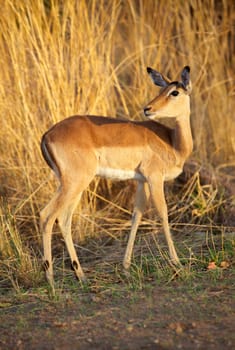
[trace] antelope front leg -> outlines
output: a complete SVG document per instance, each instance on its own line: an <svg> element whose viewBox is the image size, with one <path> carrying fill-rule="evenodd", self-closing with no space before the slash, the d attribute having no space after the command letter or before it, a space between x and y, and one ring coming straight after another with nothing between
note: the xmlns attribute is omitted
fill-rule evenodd
<svg viewBox="0 0 235 350"><path fill-rule="evenodd" d="M164 183L160 173L159 175L154 176L149 182L150 190L155 208L156 208L162 222L164 232L168 246L170 257L173 263L177 265L181 264L180 263L178 256L175 249L174 242L173 242L169 227L168 218L168 213L167 206L164 193Z"/></svg>
<svg viewBox="0 0 235 350"><path fill-rule="evenodd" d="M149 191L147 183L141 182L139 182L138 185L135 202L132 221L132 225L130 234L124 258L123 263L124 268L127 269L130 267L131 262L131 258L135 239L138 227L142 217L144 211L146 206L146 203L149 197Z"/></svg>

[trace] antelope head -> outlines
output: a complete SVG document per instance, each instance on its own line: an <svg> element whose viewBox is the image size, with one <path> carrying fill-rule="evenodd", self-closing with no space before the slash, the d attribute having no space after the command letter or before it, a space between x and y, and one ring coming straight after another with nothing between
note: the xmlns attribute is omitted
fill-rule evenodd
<svg viewBox="0 0 235 350"><path fill-rule="evenodd" d="M185 66L182 71L181 76L181 81L171 81L155 70L149 67L148 66L147 71L151 78L154 84L161 87L160 94L156 97L144 107L144 112L145 116L153 120L157 118L168 117L172 118L173 117L178 118L183 115L189 115L190 111L190 100L189 96L191 92L190 70L189 66Z"/></svg>

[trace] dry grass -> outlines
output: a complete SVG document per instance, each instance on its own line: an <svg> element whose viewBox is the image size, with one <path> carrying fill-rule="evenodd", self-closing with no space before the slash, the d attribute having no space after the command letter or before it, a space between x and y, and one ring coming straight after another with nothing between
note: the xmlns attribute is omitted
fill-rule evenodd
<svg viewBox="0 0 235 350"><path fill-rule="evenodd" d="M24 274L17 271L36 270L39 262L36 258L40 241L40 234L38 230L38 213L52 195L55 185L49 174L49 170L42 159L39 146L41 136L48 127L69 115L86 113L129 117L135 119L142 119L142 108L156 93L146 74L146 66L153 66L173 78L187 64L191 66L194 89L192 97L192 125L195 143L193 158L197 161L223 170L229 165L234 166L235 140L234 112L235 108L234 71L235 62L234 31L234 5L232 1L190 1L186 2L162 1L107 0L79 1L40 0L28 1L6 0L1 8L0 25L0 109L1 119L0 140L1 162L1 195L4 200L1 204L1 221L0 254L3 266L0 270L0 277L12 276L11 272L16 266L9 263L18 259L14 280L19 281ZM132 185L118 185L96 180L85 194L82 203L82 214L76 214L75 236L78 240L102 232L112 237L117 236L127 225L127 215L131 207L128 191L132 190ZM180 200L180 205L176 206L179 197L170 200L170 217L175 222L186 222L193 224L219 224L219 217L226 200L220 189L211 184L201 185L199 172L189 179ZM155 227L155 218L146 215L147 226L150 231Z"/></svg>

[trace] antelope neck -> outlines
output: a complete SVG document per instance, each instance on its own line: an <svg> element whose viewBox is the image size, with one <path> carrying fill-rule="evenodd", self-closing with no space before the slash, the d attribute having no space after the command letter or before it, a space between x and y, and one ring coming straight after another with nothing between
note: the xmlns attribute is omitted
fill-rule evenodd
<svg viewBox="0 0 235 350"><path fill-rule="evenodd" d="M181 117L176 119L176 124L174 129L173 142L174 147L176 152L180 157L181 158L185 160L188 157L192 151L193 146L193 142L191 129L190 122L190 116L188 112L188 115L182 116Z"/></svg>

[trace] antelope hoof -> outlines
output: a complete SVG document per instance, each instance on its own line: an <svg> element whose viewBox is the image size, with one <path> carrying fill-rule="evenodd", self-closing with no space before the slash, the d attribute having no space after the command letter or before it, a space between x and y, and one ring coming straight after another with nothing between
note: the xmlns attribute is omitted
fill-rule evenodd
<svg viewBox="0 0 235 350"><path fill-rule="evenodd" d="M129 270L131 263L131 261L127 260L128 261L124 260L123 262L123 266L126 272L128 271L126 270Z"/></svg>

